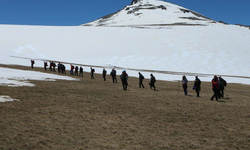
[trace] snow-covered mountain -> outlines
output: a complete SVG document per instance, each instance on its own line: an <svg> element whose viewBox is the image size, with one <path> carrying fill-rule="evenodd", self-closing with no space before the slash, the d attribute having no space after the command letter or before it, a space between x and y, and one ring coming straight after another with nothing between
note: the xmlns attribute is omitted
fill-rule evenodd
<svg viewBox="0 0 250 150"><path fill-rule="evenodd" d="M169 3L164 1L152 0L133 0L130 5L125 7L117 12L103 17L97 20L83 25L84 26L160 26L183 25L198 25L202 26L207 25L211 23L215 23L216 22L198 13L183 7Z"/></svg>
<svg viewBox="0 0 250 150"><path fill-rule="evenodd" d="M102 18L82 26L70 27L29 26L7 25L0 25L0 64L9 64L30 65L30 61L26 59L15 58L9 56L16 56L26 58L31 58L36 60L35 66L43 67L43 60L53 60L63 62L100 66L95 70L101 74L102 66L109 69L114 66L118 66L118 69L127 69L130 76L138 76L138 71L141 71L145 77L149 77L149 73L154 73L157 79L168 80L179 80L183 74L193 76L200 73L202 81L211 81L212 75L223 75L230 82L245 83L250 84L250 71L249 67L250 61L250 32L249 28L232 25L227 25L216 22L186 8L162 1L152 0L134 0L131 4L117 13ZM89 67L85 67L83 71L89 71ZM195 77L188 77L189 80ZM68 69L70 65L65 65Z"/></svg>

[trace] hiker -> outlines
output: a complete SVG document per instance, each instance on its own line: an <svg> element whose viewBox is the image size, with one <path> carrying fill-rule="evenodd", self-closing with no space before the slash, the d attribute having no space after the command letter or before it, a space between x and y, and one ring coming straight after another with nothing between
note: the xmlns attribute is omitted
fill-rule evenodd
<svg viewBox="0 0 250 150"><path fill-rule="evenodd" d="M52 63L53 71L56 72L55 68L56 66L56 65L53 61Z"/></svg>
<svg viewBox="0 0 250 150"><path fill-rule="evenodd" d="M113 68L110 74L112 77L113 83L117 83L116 74L116 70Z"/></svg>
<svg viewBox="0 0 250 150"><path fill-rule="evenodd" d="M64 64L61 64L62 73L65 74L66 74L66 68Z"/></svg>
<svg viewBox="0 0 250 150"><path fill-rule="evenodd" d="M73 75L74 66L71 64L70 74Z"/></svg>
<svg viewBox="0 0 250 150"><path fill-rule="evenodd" d="M139 71L138 75L139 73L139 85L140 89L142 85L143 89L144 87L143 83L144 77Z"/></svg>
<svg viewBox="0 0 250 150"><path fill-rule="evenodd" d="M103 68L103 72L102 73L104 81L106 81L106 77L107 71L106 72L105 68Z"/></svg>
<svg viewBox="0 0 250 150"><path fill-rule="evenodd" d="M45 72L47 70L47 66L48 66L47 62L44 62L44 66Z"/></svg>
<svg viewBox="0 0 250 150"><path fill-rule="evenodd" d="M58 73L61 73L62 67L62 66L59 62L58 67Z"/></svg>
<svg viewBox="0 0 250 150"><path fill-rule="evenodd" d="M188 81L185 75L182 77L182 81L180 82L182 82L182 86L184 91L184 93L187 97L187 88L188 86L187 85Z"/></svg>
<svg viewBox="0 0 250 150"><path fill-rule="evenodd" d="M150 79L149 86L150 84L150 88L151 90L153 86L154 90L156 90L155 85L156 80L154 76L152 75L154 74L150 74Z"/></svg>
<svg viewBox="0 0 250 150"><path fill-rule="evenodd" d="M214 93L210 100L214 101L213 100L215 96L216 100L217 101L218 101L219 91L220 93L219 88L219 83L217 75L216 77L215 75L212 81L212 89Z"/></svg>
<svg viewBox="0 0 250 150"><path fill-rule="evenodd" d="M94 79L94 75L95 69L94 70L91 66L90 70L91 68L91 79Z"/></svg>
<svg viewBox="0 0 250 150"><path fill-rule="evenodd" d="M75 66L75 76L78 76L78 66Z"/></svg>
<svg viewBox="0 0 250 150"><path fill-rule="evenodd" d="M50 71L52 71L52 62L50 62L50 66L49 67Z"/></svg>
<svg viewBox="0 0 250 150"><path fill-rule="evenodd" d="M227 83L220 75L219 80L219 90L220 88L219 99L220 97L224 98L224 90L227 85Z"/></svg>
<svg viewBox="0 0 250 150"><path fill-rule="evenodd" d="M79 76L82 76L83 78L83 69L84 68L80 67L80 71Z"/></svg>
<svg viewBox="0 0 250 150"><path fill-rule="evenodd" d="M123 90L127 90L128 82L127 84L128 76L128 75L124 69L122 73L120 76L121 82L122 80Z"/></svg>
<svg viewBox="0 0 250 150"><path fill-rule="evenodd" d="M34 67L35 61L33 60L31 60L31 68L34 69Z"/></svg>
<svg viewBox="0 0 250 150"><path fill-rule="evenodd" d="M197 75L196 74L195 79L193 87L193 90L195 90L197 94L196 98L197 97L199 97L199 93L201 89L201 88L200 84L201 86L201 82Z"/></svg>

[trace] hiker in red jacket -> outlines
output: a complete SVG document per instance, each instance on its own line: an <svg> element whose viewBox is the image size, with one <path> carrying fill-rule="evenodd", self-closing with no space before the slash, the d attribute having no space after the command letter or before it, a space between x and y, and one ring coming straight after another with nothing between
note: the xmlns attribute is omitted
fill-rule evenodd
<svg viewBox="0 0 250 150"><path fill-rule="evenodd" d="M214 101L213 100L215 96L216 100L217 101L218 101L219 91L220 93L219 86L219 81L217 76L214 76L213 80L212 81L212 89L214 93L214 94L211 98L210 100Z"/></svg>
<svg viewBox="0 0 250 150"><path fill-rule="evenodd" d="M74 66L71 64L70 67L71 67L70 74L73 75Z"/></svg>

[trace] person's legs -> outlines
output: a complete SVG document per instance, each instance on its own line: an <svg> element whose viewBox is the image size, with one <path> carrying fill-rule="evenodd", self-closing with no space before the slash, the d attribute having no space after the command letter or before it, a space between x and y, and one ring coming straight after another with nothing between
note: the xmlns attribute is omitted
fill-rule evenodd
<svg viewBox="0 0 250 150"><path fill-rule="evenodd" d="M187 95L187 87L183 87L184 91L184 94Z"/></svg>
<svg viewBox="0 0 250 150"><path fill-rule="evenodd" d="M199 97L199 89L197 88L195 88L196 94L197 92L197 97Z"/></svg>

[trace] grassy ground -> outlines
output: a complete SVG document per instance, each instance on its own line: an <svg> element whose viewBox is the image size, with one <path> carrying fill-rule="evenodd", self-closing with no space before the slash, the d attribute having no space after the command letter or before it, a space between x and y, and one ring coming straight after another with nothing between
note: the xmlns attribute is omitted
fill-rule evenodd
<svg viewBox="0 0 250 150"><path fill-rule="evenodd" d="M193 82L189 83L188 92L189 96L184 96L182 89L178 92L178 82L157 81L156 85L157 91L150 90L148 84L148 80L143 81L146 86L143 90L138 87L138 78L129 78L129 82L128 91L123 91L121 82L116 83L112 83L111 78L107 75L107 81L103 81L101 75L95 75L95 79L91 81L89 73L85 73L83 78L78 77L81 81L65 81L59 80L55 82L31 81L37 85L34 87L6 87L0 86L0 95L7 95L20 100L6 103L0 103L0 149L64 149L92 149L96 150L101 149L124 149L129 150L138 149L143 150L166 149L185 150L189 149L208 150L219 150L250 149L250 85L228 84L225 91L225 97L218 102L209 100L213 93L211 89L211 83L202 82L202 86L201 97L197 98L195 92L191 89ZM30 68L18 66L8 66L8 67L28 70ZM35 68L35 70L44 72L42 68Z"/></svg>

